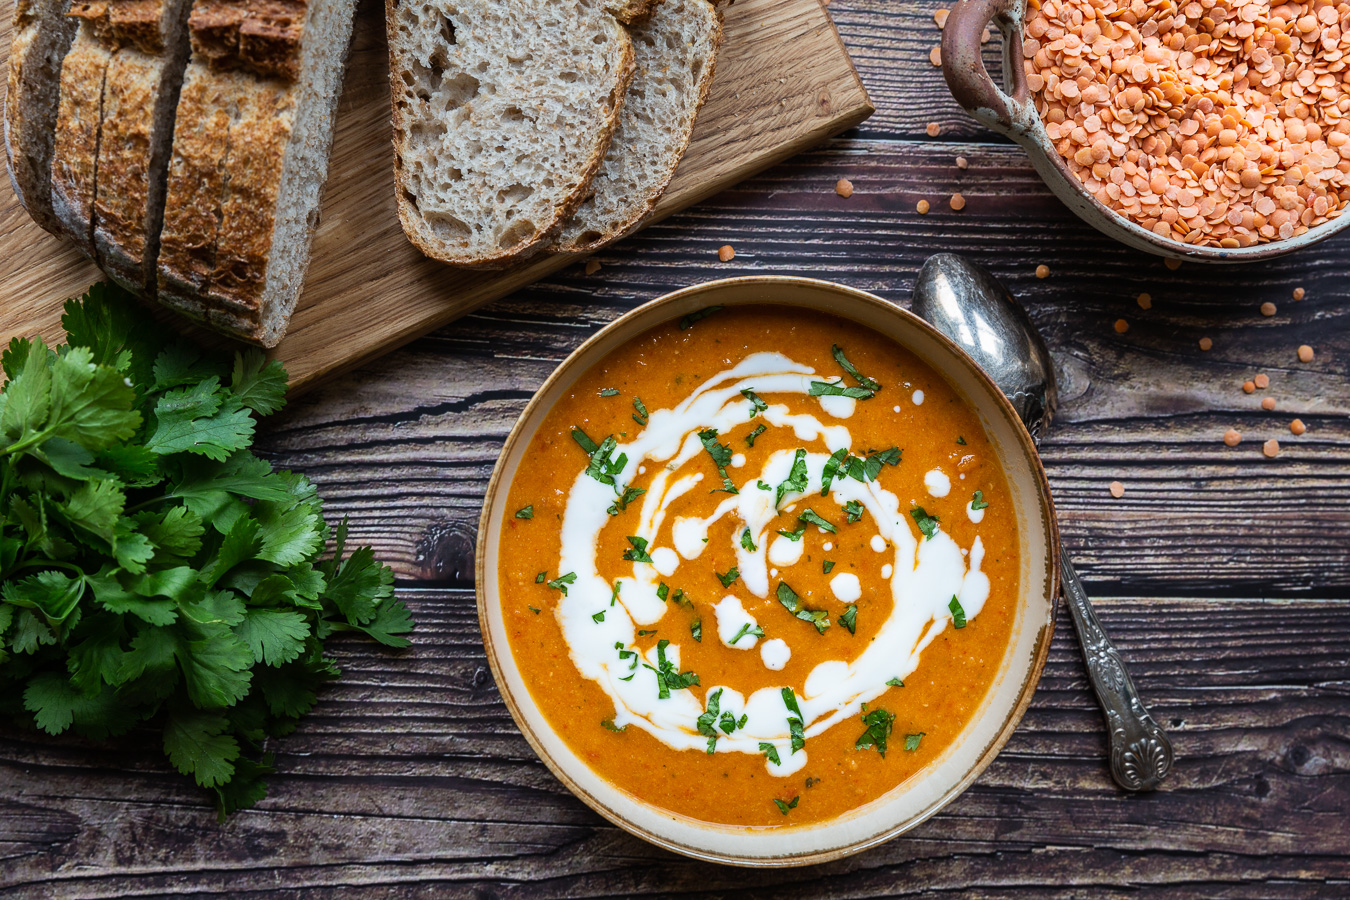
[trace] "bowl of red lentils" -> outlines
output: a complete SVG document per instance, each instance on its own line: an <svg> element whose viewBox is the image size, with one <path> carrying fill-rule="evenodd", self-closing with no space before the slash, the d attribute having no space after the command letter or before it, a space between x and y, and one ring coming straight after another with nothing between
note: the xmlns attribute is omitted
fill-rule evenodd
<svg viewBox="0 0 1350 900"><path fill-rule="evenodd" d="M1275 3L1259 0L959 0L945 22L941 55L945 78L956 100L982 123L1020 143L1051 190L1090 225L1132 247L1167 257L1212 262L1245 262L1277 256L1327 238L1350 224L1343 210L1350 198L1350 2ZM1003 88L993 82L980 55L980 37L992 23L1003 33Z"/></svg>

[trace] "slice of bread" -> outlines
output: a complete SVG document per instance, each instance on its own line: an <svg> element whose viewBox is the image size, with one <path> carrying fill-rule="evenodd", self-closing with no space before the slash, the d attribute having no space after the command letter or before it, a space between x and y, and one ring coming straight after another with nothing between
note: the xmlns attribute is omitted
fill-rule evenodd
<svg viewBox="0 0 1350 900"><path fill-rule="evenodd" d="M626 30L600 0L386 0L398 208L403 230L425 255L462 267L500 267L523 259L547 246L560 227L582 201L610 143L634 68L634 48Z"/></svg>
<svg viewBox="0 0 1350 900"><path fill-rule="evenodd" d="M62 63L75 37L78 21L66 16L71 0L17 0L13 23L13 38L9 57L8 84L4 107L4 136L9 175L17 197L35 221L48 231L57 232L59 227L51 206L51 166L59 101L60 75Z"/></svg>
<svg viewBox="0 0 1350 900"><path fill-rule="evenodd" d="M607 5L607 9L624 24L632 24L641 20L652 13L653 9L664 0L611 0Z"/></svg>
<svg viewBox="0 0 1350 900"><path fill-rule="evenodd" d="M106 68L98 153L93 227L95 257L106 273L131 290L154 296L154 275L164 203L166 171L180 86L188 55L187 24L190 0L131 0L112 7L109 18L113 33L121 43Z"/></svg>
<svg viewBox="0 0 1350 900"><path fill-rule="evenodd" d="M713 78L716 56L722 40L721 15L708 0L664 0L646 20L631 28L638 68L626 96L617 132L587 198L563 228L557 246L565 252L587 253L626 235L639 226L668 186L690 141L696 116L707 96Z"/></svg>
<svg viewBox="0 0 1350 900"><path fill-rule="evenodd" d="M69 15L80 19L78 31L61 69L58 107L51 172L51 195L53 212L59 231L94 259L93 219L98 151L105 75L113 53L99 36L100 31L106 32L107 3L75 2Z"/></svg>
<svg viewBox="0 0 1350 900"><path fill-rule="evenodd" d="M319 212L355 4L353 0L243 2L239 0L198 0L191 18L193 56L178 107L158 274L159 300L230 334L269 347L279 342L300 295Z"/></svg>

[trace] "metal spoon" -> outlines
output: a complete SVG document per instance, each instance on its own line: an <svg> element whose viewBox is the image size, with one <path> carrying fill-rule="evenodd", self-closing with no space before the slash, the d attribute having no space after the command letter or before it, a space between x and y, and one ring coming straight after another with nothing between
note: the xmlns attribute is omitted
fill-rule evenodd
<svg viewBox="0 0 1350 900"><path fill-rule="evenodd" d="M930 257L919 272L913 295L912 310L957 343L989 374L1011 402L1036 443L1052 417L1057 398L1055 380L1048 351L1029 317L1003 284L982 267L958 255L942 253ZM1102 627L1067 554L1061 546L1062 586L1078 635L1090 681L1108 722L1111 772L1116 782L1128 791L1155 790L1171 769L1174 755L1170 741L1145 708L1118 653Z"/></svg>

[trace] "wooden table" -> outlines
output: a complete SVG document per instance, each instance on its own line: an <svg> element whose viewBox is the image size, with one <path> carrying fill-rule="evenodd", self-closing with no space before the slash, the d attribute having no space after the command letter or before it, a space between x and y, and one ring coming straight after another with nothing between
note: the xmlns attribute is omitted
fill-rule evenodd
<svg viewBox="0 0 1350 900"><path fill-rule="evenodd" d="M1344 897L1350 895L1350 366L1350 236L1259 267L1166 269L1160 260L1118 247L1074 219L1036 178L1021 152L976 127L952 102L929 59L937 0L838 0L830 7L879 110L862 128L603 252L596 275L576 266L306 396L273 421L262 442L274 460L314 478L334 515L351 515L354 533L394 565L419 625L412 650L394 655L353 640L335 645L344 673L294 735L274 743L280 773L262 806L218 827L201 794L168 768L150 737L104 748L10 732L0 738L0 895L32 898L175 894L251 898L621 897L642 893L722 897L955 895L1036 897ZM676 287L722 276L769 272L830 278L907 304L917 266L937 250L963 252L988 265L1024 299L1058 361L1064 404L1043 450L1068 547L1143 692L1176 744L1177 767L1161 792L1127 797L1107 777L1102 723L1065 615L1036 698L1017 733L976 785L930 822L878 849L818 868L757 873L700 864L655 849L603 822L561 787L526 746L499 699L480 646L470 574L477 509L503 437L536 385L582 339L633 306ZM1259 371L1270 375L1269 389L1247 396L1240 385ZM856 186L849 200L833 192L840 176ZM1236 449L1220 440L1230 426L1244 433ZM1266 438L1280 439L1279 458L1262 457ZM735 261L718 263L717 247L734 244ZM1315 362L1298 363L1299 344L1315 347ZM956 214L946 200L959 190L968 204ZM1302 438L1288 433L1295 415L1309 426Z"/></svg>

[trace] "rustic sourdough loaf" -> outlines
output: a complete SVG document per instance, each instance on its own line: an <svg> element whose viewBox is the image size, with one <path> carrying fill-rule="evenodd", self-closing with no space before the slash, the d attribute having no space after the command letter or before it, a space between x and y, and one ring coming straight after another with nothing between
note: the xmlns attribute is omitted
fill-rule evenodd
<svg viewBox="0 0 1350 900"><path fill-rule="evenodd" d="M198 0L190 21L193 53L178 106L158 273L158 297L163 302L238 337L270 347L280 341L301 292L326 174L345 55L351 31L354 0L250 3Z"/></svg>
<svg viewBox="0 0 1350 900"><path fill-rule="evenodd" d="M502 266L542 250L584 197L611 140L634 65L634 50L627 32L602 0L385 0L389 40L398 208L405 234L425 255L463 266Z"/></svg>
<svg viewBox="0 0 1350 900"><path fill-rule="evenodd" d="M58 108L61 66L75 36L78 21L65 15L71 0L18 0L15 9L4 112L4 134L9 174L17 197L35 221L48 231L59 231L51 205L51 165Z"/></svg>
<svg viewBox="0 0 1350 900"><path fill-rule="evenodd" d="M58 106L51 171L51 196L53 212L59 232L94 258L92 221L104 78L113 52L98 35L108 11L108 3L75 2L69 14L79 20L77 34L61 68Z"/></svg>
<svg viewBox="0 0 1350 900"><path fill-rule="evenodd" d="M636 73L626 95L617 131L586 199L563 228L557 244L565 252L590 252L634 230L648 214L668 185L690 141L696 116L707 96L714 72L716 55L722 39L721 15L708 0L664 0L647 19L631 28L636 54Z"/></svg>

